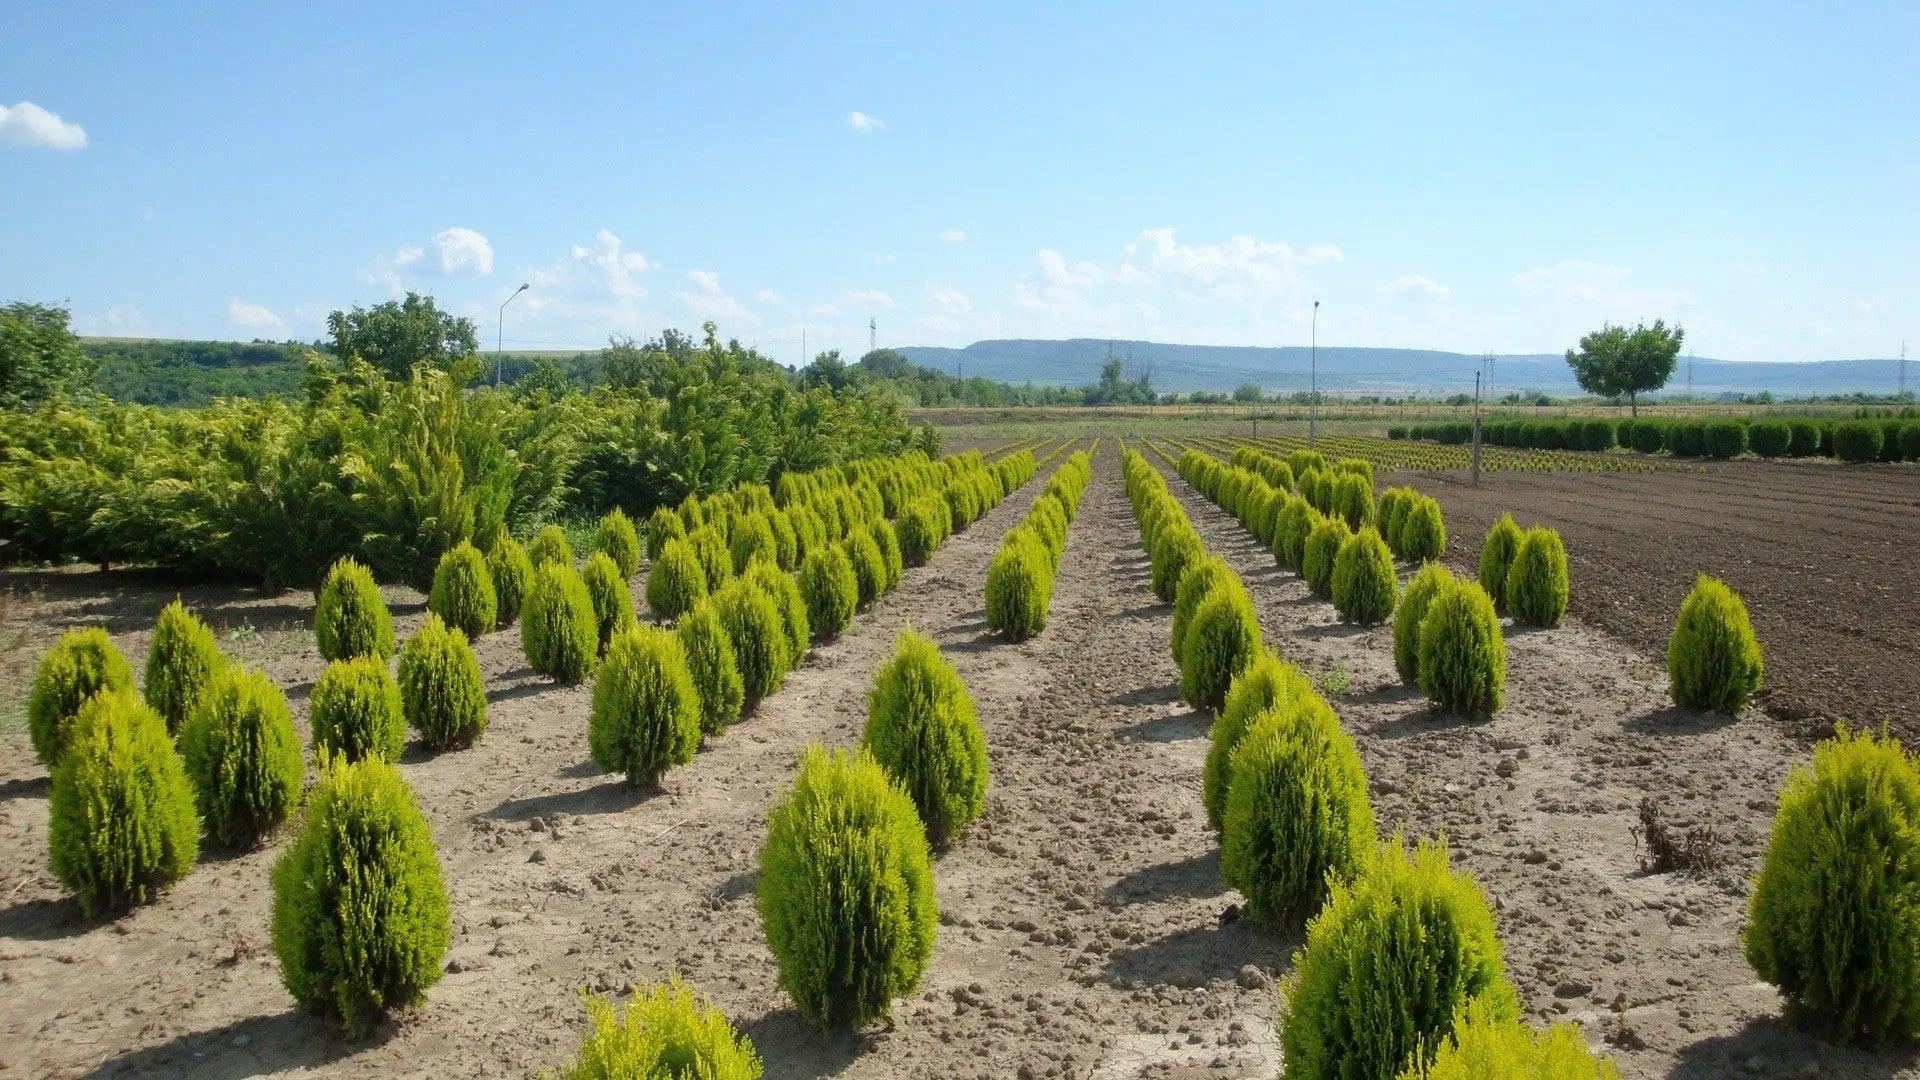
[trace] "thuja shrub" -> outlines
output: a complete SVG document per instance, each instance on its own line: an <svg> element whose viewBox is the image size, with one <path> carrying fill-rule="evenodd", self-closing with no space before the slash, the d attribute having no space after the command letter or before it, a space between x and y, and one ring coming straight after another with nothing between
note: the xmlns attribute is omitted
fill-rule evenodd
<svg viewBox="0 0 1920 1080"><path fill-rule="evenodd" d="M700 726L703 734L719 734L741 716L745 698L744 684L728 634L712 602L703 601L680 618L675 631L680 640L700 705Z"/></svg>
<svg viewBox="0 0 1920 1080"><path fill-rule="evenodd" d="M1760 689L1764 671L1763 655L1742 599L1719 580L1702 574L1688 597L1683 601L1668 647L1668 662L1672 699L1683 708L1738 714Z"/></svg>
<svg viewBox="0 0 1920 1080"><path fill-rule="evenodd" d="M1331 595L1334 566L1339 550L1352 534L1343 518L1336 515L1323 516L1314 522L1304 543L1301 564L1301 575L1314 595L1329 599Z"/></svg>
<svg viewBox="0 0 1920 1080"><path fill-rule="evenodd" d="M428 601L428 609L438 615L449 625L459 628L472 639L491 631L498 623L498 599L492 576L483 555L471 543L463 542L442 554L434 574Z"/></svg>
<svg viewBox="0 0 1920 1080"><path fill-rule="evenodd" d="M278 826L298 803L305 770L300 744L283 694L262 672L229 666L200 707L183 725L179 739L181 753L209 839L223 847L251 846Z"/></svg>
<svg viewBox="0 0 1920 1080"><path fill-rule="evenodd" d="M1820 424L1807 420L1790 420L1788 423L1792 433L1792 439L1789 450L1790 455L1796 457L1816 456L1820 451L1822 439Z"/></svg>
<svg viewBox="0 0 1920 1080"><path fill-rule="evenodd" d="M764 513L772 532L775 543L775 561L782 570L792 571L797 567L802 557L799 538L788 513L778 510Z"/></svg>
<svg viewBox="0 0 1920 1080"><path fill-rule="evenodd" d="M166 886L186 875L196 863L201 829L190 782L162 717L126 688L99 693L83 703L72 720L69 744L53 769L48 801L48 846L52 873L91 917L119 912L153 899Z"/></svg>
<svg viewBox="0 0 1920 1080"><path fill-rule="evenodd" d="M405 720L429 745L439 750L470 746L483 732L487 721L485 688L477 660L464 633L448 627L432 614L424 625L403 647L397 668ZM542 566L542 576L558 563Z"/></svg>
<svg viewBox="0 0 1920 1080"><path fill-rule="evenodd" d="M1350 881L1372 853L1377 840L1364 769L1356 747L1326 703L1316 696L1302 695L1271 709L1254 720L1234 752L1221 841L1221 875L1246 898L1249 913L1262 922L1295 933L1319 911L1331 886Z"/></svg>
<svg viewBox="0 0 1920 1080"><path fill-rule="evenodd" d="M1156 596L1163 601L1170 602L1176 598L1178 585L1188 566L1205 557L1204 546L1197 532L1185 521L1166 526L1159 535L1157 543L1150 553L1151 561L1150 583Z"/></svg>
<svg viewBox="0 0 1920 1080"><path fill-rule="evenodd" d="M1561 1023L1539 1032L1527 1028L1518 1018L1503 1016L1493 1002L1475 999L1467 1003L1439 1045L1430 1064L1412 1066L1402 1073L1399 1080L1617 1080L1617 1070L1605 1056L1595 1056L1577 1024Z"/></svg>
<svg viewBox="0 0 1920 1080"><path fill-rule="evenodd" d="M1842 726L1834 738L1815 745L1812 763L1797 767L1788 775L1749 904L1749 921L1741 936L1746 957L1757 975L1780 989L1794 1023L1837 1041L1909 1041L1920 1037L1920 906L1913 901L1920 892L1920 775L1897 739L1851 733Z"/></svg>
<svg viewBox="0 0 1920 1080"><path fill-rule="evenodd" d="M1444 711L1472 718L1489 718L1502 704L1506 663L1504 640L1490 597L1474 582L1457 581L1437 588L1420 623L1418 653L1418 682L1427 699Z"/></svg>
<svg viewBox="0 0 1920 1080"><path fill-rule="evenodd" d="M605 553L596 551L587 561L581 573L581 579L586 587L595 618L597 654L603 654L614 636L636 626L637 619L628 582L612 559Z"/></svg>
<svg viewBox="0 0 1920 1080"><path fill-rule="evenodd" d="M1170 635L1170 646L1176 661L1183 655L1183 644L1194 615L1205 598L1217 587L1230 585L1238 588L1238 579L1224 559L1214 555L1204 555L1187 566L1181 577L1175 592Z"/></svg>
<svg viewBox="0 0 1920 1080"><path fill-rule="evenodd" d="M536 569L550 561L571 567L575 560L574 553L563 529L555 524L548 524L539 529L527 547L528 554Z"/></svg>
<svg viewBox="0 0 1920 1080"><path fill-rule="evenodd" d="M850 626L860 600L859 578L843 544L824 545L809 553L798 575L798 582L804 599L811 631L824 638L833 638Z"/></svg>
<svg viewBox="0 0 1920 1080"><path fill-rule="evenodd" d="M798 667L810 650L812 642L811 620L806 597L795 576L780 571L769 562L762 560L752 565L741 580L758 589L768 596L781 616L788 643L788 669Z"/></svg>
<svg viewBox="0 0 1920 1080"><path fill-rule="evenodd" d="M842 544L853 570L857 587L858 604L862 609L879 597L886 589L887 569L884 557L871 532L865 528L852 530Z"/></svg>
<svg viewBox="0 0 1920 1080"><path fill-rule="evenodd" d="M1396 670L1404 683L1417 686L1419 678L1419 649L1421 625L1431 601L1439 592L1455 583L1456 579L1450 571L1437 562L1430 562L1423 565L1408 583L1394 616L1394 658Z"/></svg>
<svg viewBox="0 0 1920 1080"><path fill-rule="evenodd" d="M1920 422L1908 422L1902 427L1900 441L1901 459L1909 461L1920 460Z"/></svg>
<svg viewBox="0 0 1920 1080"><path fill-rule="evenodd" d="M1431 561L1440 558L1444 553L1447 541L1443 512L1437 499L1415 493L1408 501L1398 532L1398 552L1405 559L1415 562Z"/></svg>
<svg viewBox="0 0 1920 1080"><path fill-rule="evenodd" d="M1219 710L1232 683L1258 656L1262 646L1259 626L1250 598L1237 580L1231 584L1216 588L1201 602L1186 633L1180 663L1182 696L1194 706Z"/></svg>
<svg viewBox="0 0 1920 1080"><path fill-rule="evenodd" d="M177 599L162 609L155 625L145 666L144 698L166 722L169 732L177 733L184 720L193 713L226 666L211 629Z"/></svg>
<svg viewBox="0 0 1920 1080"><path fill-rule="evenodd" d="M428 826L403 778L393 764L369 758L355 763L331 762L313 792L300 834L273 867L271 933L284 984L302 1010L343 1021L350 1033L366 1031L392 1009L414 1005L441 976L451 936L450 904Z"/></svg>
<svg viewBox="0 0 1920 1080"><path fill-rule="evenodd" d="M1787 422L1762 420L1752 423L1748 429L1748 444L1757 456L1772 458L1786 456L1792 444L1792 430Z"/></svg>
<svg viewBox="0 0 1920 1080"><path fill-rule="evenodd" d="M1481 585L1496 601L1496 607L1502 614L1506 611L1505 584L1523 535L1510 513L1504 514L1491 526L1484 541L1478 568L1478 579Z"/></svg>
<svg viewBox="0 0 1920 1080"><path fill-rule="evenodd" d="M609 555L624 578L630 578L638 572L641 561L641 545L636 529L625 513L616 507L603 516L597 524L594 539L594 550Z"/></svg>
<svg viewBox="0 0 1920 1080"><path fill-rule="evenodd" d="M1543 527L1534 527L1526 530L1516 551L1505 585L1506 609L1518 622L1539 627L1557 626L1567 610L1569 583L1566 554L1558 531Z"/></svg>
<svg viewBox="0 0 1920 1080"><path fill-rule="evenodd" d="M531 669L560 683L578 683L590 673L598 656L597 616L585 583L570 565L551 560L539 566L520 621L523 651Z"/></svg>
<svg viewBox="0 0 1920 1080"><path fill-rule="evenodd" d="M406 734L405 717L399 687L384 661L371 657L359 657L331 663L312 687L310 702L311 742L318 760L338 755L351 762L372 756L387 761L397 761L404 749Z"/></svg>
<svg viewBox="0 0 1920 1080"><path fill-rule="evenodd" d="M1292 665L1264 649L1233 682L1209 732L1209 747L1203 770L1203 804L1211 827L1218 831L1222 829L1230 785L1231 756L1248 729L1261 714L1300 698L1319 696L1310 681Z"/></svg>
<svg viewBox="0 0 1920 1080"><path fill-rule="evenodd" d="M1748 433L1746 425L1736 420L1717 420L1707 422L1703 429L1704 449L1707 456L1720 459L1730 459L1738 456L1747 449Z"/></svg>
<svg viewBox="0 0 1920 1080"><path fill-rule="evenodd" d="M518 621L533 582L534 566L523 546L509 536L502 535L489 551L487 562L496 597L496 627L507 627Z"/></svg>
<svg viewBox="0 0 1920 1080"><path fill-rule="evenodd" d="M939 845L977 818L984 808L989 781L986 745L972 699L954 667L940 653L931 639L908 629L897 637L893 656L875 673L862 744L911 799L932 843Z"/></svg>
<svg viewBox="0 0 1920 1080"><path fill-rule="evenodd" d="M709 593L716 591L733 578L732 556L726 539L716 526L705 526L693 531L688 537L688 541L703 569Z"/></svg>
<svg viewBox="0 0 1920 1080"><path fill-rule="evenodd" d="M743 713L752 711L763 698L780 687L791 666L791 647L786 626L772 599L762 590L743 582L736 582L723 589L712 598L716 613L727 632L743 687Z"/></svg>
<svg viewBox="0 0 1920 1080"><path fill-rule="evenodd" d="M316 599L315 628L317 645L322 657L330 661L358 655L391 656L395 642L392 618L369 570L348 556L336 562L330 570Z"/></svg>
<svg viewBox="0 0 1920 1080"><path fill-rule="evenodd" d="M897 536L891 524L885 521L876 521L867 528L882 556L886 572L882 592L889 591L897 586L903 574L904 563Z"/></svg>
<svg viewBox="0 0 1920 1080"><path fill-rule="evenodd" d="M1382 492L1379 497L1377 515L1378 530L1394 552L1399 553L1399 530L1404 521L1411 497L1416 493L1405 487L1394 487Z"/></svg>
<svg viewBox="0 0 1920 1080"><path fill-rule="evenodd" d="M1423 843L1409 855L1398 840L1380 845L1353 883L1334 887L1322 911L1312 920L1284 994L1281 1039L1289 1077L1301 1080L1398 1076L1410 1068L1425 1068L1462 1008L1478 999L1497 1022L1518 1018L1519 997L1507 977L1490 907L1474 879L1450 868L1444 843Z"/></svg>
<svg viewBox="0 0 1920 1080"><path fill-rule="evenodd" d="M778 546L772 526L764 514L749 514L736 522L730 539L729 550L733 571L740 574L756 557L778 562Z"/></svg>
<svg viewBox="0 0 1920 1080"><path fill-rule="evenodd" d="M851 1029L888 1013L893 999L915 990L935 946L937 911L929 845L912 801L867 751L830 751L815 745L804 751L793 789L772 808L760 862L757 909L784 988L803 1018L817 1027Z"/></svg>
<svg viewBox="0 0 1920 1080"><path fill-rule="evenodd" d="M911 502L895 522L896 538L906 566L922 566L950 531L944 502L922 498Z"/></svg>
<svg viewBox="0 0 1920 1080"><path fill-rule="evenodd" d="M685 523L675 511L665 506L658 506L649 515L646 527L646 551L648 559L657 559L669 541L686 538L687 530Z"/></svg>
<svg viewBox="0 0 1920 1080"><path fill-rule="evenodd" d="M1028 639L1044 630L1049 612L1054 577L1049 558L1037 538L1016 532L1001 546L989 568L985 588L985 618L989 628L1016 642Z"/></svg>
<svg viewBox="0 0 1920 1080"><path fill-rule="evenodd" d="M633 995L623 1014L605 997L588 992L583 998L590 1028L582 1039L578 1058L558 1075L560 1080L760 1080L765 1068L750 1039L738 1032L718 1008L680 983L677 975L667 983Z"/></svg>
<svg viewBox="0 0 1920 1080"><path fill-rule="evenodd" d="M691 544L683 538L673 538L666 543L651 564L646 587L646 599L650 613L659 621L675 621L699 604L708 594L706 574Z"/></svg>
<svg viewBox="0 0 1920 1080"><path fill-rule="evenodd" d="M1334 606L1343 620L1364 625L1376 624L1391 616L1398 597L1398 580L1392 554L1375 529L1369 524L1347 539L1338 550L1333 568L1331 594Z"/></svg>
<svg viewBox="0 0 1920 1080"><path fill-rule="evenodd" d="M1333 511L1345 520L1350 529L1356 530L1373 522L1375 510L1372 484L1370 478L1355 472L1343 472L1336 475L1331 499Z"/></svg>
<svg viewBox="0 0 1920 1080"><path fill-rule="evenodd" d="M701 705L680 639L668 630L634 627L615 635L596 674L589 718L589 751L594 762L610 772L624 773L630 787L654 787L671 767L691 761L701 742Z"/></svg>
<svg viewBox="0 0 1920 1080"><path fill-rule="evenodd" d="M1852 420L1839 423L1833 430L1833 454L1841 460L1853 463L1872 462L1880 458L1884 445L1884 431L1881 425L1874 421Z"/></svg>
<svg viewBox="0 0 1920 1080"><path fill-rule="evenodd" d="M1287 498L1276 516L1275 535L1272 550L1278 565L1297 572L1301 566L1305 543L1313 522L1313 509L1304 498L1296 495Z"/></svg>

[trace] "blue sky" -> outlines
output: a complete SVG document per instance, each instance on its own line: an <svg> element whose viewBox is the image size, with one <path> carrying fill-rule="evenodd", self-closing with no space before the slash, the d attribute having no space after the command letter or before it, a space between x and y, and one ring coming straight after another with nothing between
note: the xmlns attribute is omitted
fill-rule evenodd
<svg viewBox="0 0 1920 1080"><path fill-rule="evenodd" d="M979 338L1089 336L1258 345L1304 343L1315 297L1322 343L1558 352L1601 321L1678 318L1701 356L1773 360L1894 355L1904 334L1920 339L1920 4L1502 5L1070 5L475 5L109 5L40 3L12 9L0 45L0 296L67 302L82 333L184 337L315 337L328 310L419 289L477 320L491 348L497 304L523 280L534 287L507 309L508 347L585 346L705 320L792 363L808 345L863 352L872 315L883 344L963 344Z"/></svg>

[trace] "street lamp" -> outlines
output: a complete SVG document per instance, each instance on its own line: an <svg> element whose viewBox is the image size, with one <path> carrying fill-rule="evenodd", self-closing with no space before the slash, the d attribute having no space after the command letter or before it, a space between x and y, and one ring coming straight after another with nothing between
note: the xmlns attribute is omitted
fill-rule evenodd
<svg viewBox="0 0 1920 1080"><path fill-rule="evenodd" d="M1318 396L1317 391L1317 313L1320 302L1317 298L1314 302L1310 332L1310 421L1309 444L1311 448L1316 445Z"/></svg>
<svg viewBox="0 0 1920 1080"><path fill-rule="evenodd" d="M522 292L528 290L530 283L523 283L500 305L497 323L496 352L496 373L495 384L496 388L500 385L502 374L503 353L502 349L503 341L504 310L508 303Z"/></svg>

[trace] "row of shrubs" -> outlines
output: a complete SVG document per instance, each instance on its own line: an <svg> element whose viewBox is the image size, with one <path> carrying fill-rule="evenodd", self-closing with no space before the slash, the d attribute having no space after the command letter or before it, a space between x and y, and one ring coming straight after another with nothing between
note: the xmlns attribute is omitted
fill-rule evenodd
<svg viewBox="0 0 1920 1080"><path fill-rule="evenodd" d="M1604 451L1622 448L1648 453L1667 452L1678 457L1732 458L1748 452L1767 458L1827 456L1851 462L1920 460L1920 420L1905 418L1835 420L1725 418L1641 419L1617 420L1600 418L1534 419L1499 419L1482 422L1482 439L1489 444L1522 449ZM1389 439L1416 439L1448 444L1467 444L1473 438L1471 421L1446 422L1388 427Z"/></svg>
<svg viewBox="0 0 1920 1080"><path fill-rule="evenodd" d="M1050 479L1046 491L1034 501L1023 521L1007 533L989 568L985 585L985 617L989 628L1017 643L1043 631L1048 618L1054 581L1064 553L1068 532L1075 518L1091 474L1091 450L1084 450L1074 452Z"/></svg>

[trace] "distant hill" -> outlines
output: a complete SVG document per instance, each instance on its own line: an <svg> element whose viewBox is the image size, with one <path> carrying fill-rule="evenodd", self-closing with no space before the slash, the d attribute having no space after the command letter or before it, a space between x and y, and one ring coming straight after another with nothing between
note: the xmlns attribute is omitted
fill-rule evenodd
<svg viewBox="0 0 1920 1080"><path fill-rule="evenodd" d="M1256 382L1266 393L1289 393L1309 387L1310 350L1304 347L1202 346L1139 341L1002 339L981 341L960 349L912 345L897 350L917 364L1015 384L1084 385L1094 382L1109 354L1124 360L1129 378L1149 371L1156 390L1230 392L1245 382ZM1726 361L1701 357L1694 360L1693 391L1702 395L1772 392L1778 395L1889 394L1898 389L1898 359L1878 359L1789 362ZM1444 393L1469 392L1482 357L1445 351L1327 346L1318 348L1318 385L1324 392ZM1581 393L1562 355L1495 355L1492 375L1497 392L1531 390L1560 395ZM1687 359L1683 357L1668 390L1683 393L1687 385Z"/></svg>

